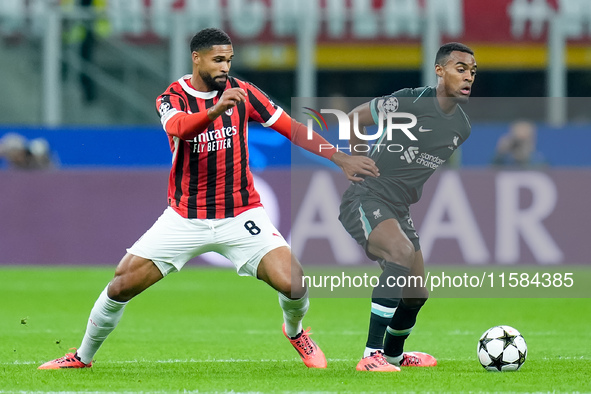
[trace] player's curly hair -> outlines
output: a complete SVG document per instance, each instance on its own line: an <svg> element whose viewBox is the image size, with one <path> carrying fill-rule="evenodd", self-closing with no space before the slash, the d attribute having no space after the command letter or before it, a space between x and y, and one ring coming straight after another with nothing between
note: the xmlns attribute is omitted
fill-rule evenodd
<svg viewBox="0 0 591 394"><path fill-rule="evenodd" d="M198 51L205 49L209 49L215 45L232 45L231 40L229 36L222 30L217 28L205 28L200 31L193 36L190 43L190 48L191 52Z"/></svg>
<svg viewBox="0 0 591 394"><path fill-rule="evenodd" d="M436 55L435 61L435 65L439 65L444 66L448 59L450 54L454 51L464 52L474 56L473 50L467 46L461 43L455 42L451 42L445 44L440 47Z"/></svg>

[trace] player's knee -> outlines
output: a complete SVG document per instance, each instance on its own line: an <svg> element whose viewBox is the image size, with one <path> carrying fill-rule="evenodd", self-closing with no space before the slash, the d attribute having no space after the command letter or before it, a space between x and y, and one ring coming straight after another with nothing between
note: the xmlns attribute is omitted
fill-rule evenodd
<svg viewBox="0 0 591 394"><path fill-rule="evenodd" d="M291 299L298 299L305 295L306 287L302 280L302 276L293 275L287 278L283 278L275 283L273 287L287 297Z"/></svg>
<svg viewBox="0 0 591 394"><path fill-rule="evenodd" d="M127 301L126 297L125 296L127 292L124 289L122 285L121 280L117 280L117 275L109 285L107 293L108 297L114 301L123 302Z"/></svg>
<svg viewBox="0 0 591 394"><path fill-rule="evenodd" d="M113 279L109 285L107 294L109 298L115 301L122 302L127 302L132 298L139 293L134 285L133 285L130 274L127 272L122 271L118 268Z"/></svg>
<svg viewBox="0 0 591 394"><path fill-rule="evenodd" d="M109 285L108 296L115 301L124 302L128 301L164 277L161 272L151 260L128 254L121 260L116 269L114 278Z"/></svg>
<svg viewBox="0 0 591 394"><path fill-rule="evenodd" d="M285 259L274 261L271 265L269 260L259 265L256 276L267 283L279 292L292 299L299 299L306 293L306 287L303 278L303 270L299 262L290 253L289 260Z"/></svg>
<svg viewBox="0 0 591 394"><path fill-rule="evenodd" d="M125 277L120 275L115 275L114 279L110 282L107 294L109 298L115 301L122 302L126 302L135 296L137 292L131 287Z"/></svg>
<svg viewBox="0 0 591 394"><path fill-rule="evenodd" d="M415 252L413 244L409 242L407 243L398 243L389 245L382 250L382 257L387 261L391 262L407 267L411 267L414 260Z"/></svg>

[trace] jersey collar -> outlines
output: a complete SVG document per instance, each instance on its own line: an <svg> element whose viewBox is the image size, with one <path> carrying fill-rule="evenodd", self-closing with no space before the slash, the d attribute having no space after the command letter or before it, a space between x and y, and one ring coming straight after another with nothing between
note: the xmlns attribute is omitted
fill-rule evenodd
<svg viewBox="0 0 591 394"><path fill-rule="evenodd" d="M187 74L179 79L178 81L182 88L189 94L197 98L204 99L212 99L217 96L218 92L217 90L209 92L204 92L198 91L191 87L189 85L186 81L186 79L190 79L191 78L191 74Z"/></svg>

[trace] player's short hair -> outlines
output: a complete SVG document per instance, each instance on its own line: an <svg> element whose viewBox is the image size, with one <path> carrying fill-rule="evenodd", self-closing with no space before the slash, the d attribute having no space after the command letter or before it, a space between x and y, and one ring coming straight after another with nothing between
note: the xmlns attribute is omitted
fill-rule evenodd
<svg viewBox="0 0 591 394"><path fill-rule="evenodd" d="M450 55L454 51L458 51L467 53L471 55L475 55L474 54L473 50L467 46L461 43L455 42L451 42L445 44L440 47L436 55L435 61L435 65L439 65L443 66L447 61Z"/></svg>
<svg viewBox="0 0 591 394"><path fill-rule="evenodd" d="M232 45L230 37L222 30L217 28L205 28L200 31L193 36L190 43L190 47L191 53L196 51L200 51L204 49L209 49L215 45Z"/></svg>

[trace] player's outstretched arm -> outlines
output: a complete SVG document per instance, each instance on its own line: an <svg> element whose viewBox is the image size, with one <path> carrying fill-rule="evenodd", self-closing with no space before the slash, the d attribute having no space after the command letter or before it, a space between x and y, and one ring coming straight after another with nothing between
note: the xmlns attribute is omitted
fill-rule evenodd
<svg viewBox="0 0 591 394"><path fill-rule="evenodd" d="M374 123L369 104L369 102L357 107L352 111L348 115L351 127L350 134L350 144L352 157L338 151L331 159L335 164L339 165L349 180L356 182L364 180L360 175L378 177L379 175L379 170L374 161L366 156L366 152L358 152L355 148L357 145L363 143L357 136L354 130L354 114L357 113L358 115L357 123L360 131L365 134L365 127L375 124Z"/></svg>
<svg viewBox="0 0 591 394"><path fill-rule="evenodd" d="M367 157L359 156L351 156L339 151L325 139L317 133L313 132L311 138L308 138L308 128L301 123L294 120L286 114L284 112L280 117L271 127L287 137L296 145L301 147L319 156L324 157L332 161L339 166L349 180L354 181L363 181L362 176L370 176L375 177L379 176L379 171L373 160Z"/></svg>

